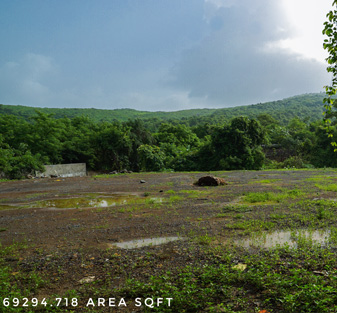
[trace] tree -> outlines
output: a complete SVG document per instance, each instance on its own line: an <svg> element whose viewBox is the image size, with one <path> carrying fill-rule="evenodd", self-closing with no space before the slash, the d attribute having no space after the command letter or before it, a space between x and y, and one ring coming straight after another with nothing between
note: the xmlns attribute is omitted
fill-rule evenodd
<svg viewBox="0 0 337 313"><path fill-rule="evenodd" d="M200 141L197 135L187 126L182 124L174 125L170 123L163 123L160 127L158 133L154 134L154 137L157 141L161 151L164 153L165 157L164 163L166 168L180 171L183 170L191 170L191 167L188 160L187 160L190 155L200 147Z"/></svg>
<svg viewBox="0 0 337 313"><path fill-rule="evenodd" d="M12 148L9 144L3 142L3 137L0 133L0 177L4 177L12 179L19 179L23 178L29 174L34 174L34 171L43 171L44 169L43 164L45 160L38 154L34 155L28 150L28 146L22 142L17 149Z"/></svg>
<svg viewBox="0 0 337 313"><path fill-rule="evenodd" d="M31 118L32 122L30 129L26 136L25 143L27 143L30 149L33 154L39 154L43 156L48 158L49 163L54 164L62 163L62 140L66 135L66 131L64 123L60 120L52 117L52 114L47 114L36 110L37 115Z"/></svg>
<svg viewBox="0 0 337 313"><path fill-rule="evenodd" d="M326 123L327 127L327 131L329 132L329 137L333 137L332 130L331 122L331 118L335 118L337 116L337 112L332 110L337 107L337 100L334 96L336 95L337 87L337 10L331 10L327 15L328 20L324 24L323 35L326 35L328 38L324 40L323 46L325 50L327 50L329 54L328 58L326 59L328 63L327 71L332 74L332 81L330 86L325 86L326 93L327 97L323 99L325 104L324 106L326 110L324 119ZM333 0L332 6L337 5L337 0ZM337 142L332 142L333 146L337 147Z"/></svg>
<svg viewBox="0 0 337 313"><path fill-rule="evenodd" d="M138 119L134 119L136 120L130 120L125 123L124 124L125 127L129 129L129 135L132 145L132 150L130 154L129 160L131 168L134 171L139 171L140 169L140 162L138 152L138 148L142 145L152 145L155 141L152 135L145 126L142 120Z"/></svg>
<svg viewBox="0 0 337 313"><path fill-rule="evenodd" d="M62 139L62 159L64 163L86 163L89 168L94 168L95 152L92 144L94 135L97 131L98 127L92 120L87 117L83 116L77 116L72 119L66 118L62 118L62 121L65 126L66 131Z"/></svg>
<svg viewBox="0 0 337 313"><path fill-rule="evenodd" d="M129 135L129 130L124 128L121 124L117 123L113 124L109 123L102 123L99 127L100 129L94 135L92 141L92 145L95 152L95 169L106 170L112 171L113 170L120 170L125 168L129 169L129 160L130 154L132 150L132 144Z"/></svg>
<svg viewBox="0 0 337 313"><path fill-rule="evenodd" d="M230 124L215 127L212 131L210 142L207 142L199 151L198 157L201 170L216 170L259 169L263 166L264 156L261 146L265 139L265 135L260 123L253 119L251 120L246 117L237 117L232 120Z"/></svg>
<svg viewBox="0 0 337 313"><path fill-rule="evenodd" d="M156 140L160 143L165 143L174 144L177 146L186 146L197 147L200 143L199 139L196 134L192 132L192 130L185 125L180 124L174 125L168 123L164 123L159 127L159 132L155 134Z"/></svg>
<svg viewBox="0 0 337 313"><path fill-rule="evenodd" d="M139 156L141 170L146 171L160 171L164 169L164 159L165 157L159 147L145 144L138 147L137 151Z"/></svg>

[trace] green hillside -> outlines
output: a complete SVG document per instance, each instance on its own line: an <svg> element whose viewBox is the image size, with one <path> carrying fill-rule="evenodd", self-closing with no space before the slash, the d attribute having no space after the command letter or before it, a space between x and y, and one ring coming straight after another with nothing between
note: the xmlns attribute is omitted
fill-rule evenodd
<svg viewBox="0 0 337 313"><path fill-rule="evenodd" d="M8 105L0 104L0 114L11 114L22 118L27 119L36 114L36 110L46 113L51 114L56 118L82 116L87 116L95 122L102 121L125 121L136 118L146 120L156 119L158 121L183 120L187 124L194 125L200 122L221 122L237 116L244 115L250 117L255 117L263 113L268 113L283 124L285 124L292 118L296 116L302 118L309 118L313 120L322 118L323 107L322 102L325 95L324 93L315 94L309 94L301 95L277 101L229 108L215 109L198 109L184 110L172 112L164 112L160 111L156 112L140 111L129 109L116 109L112 110L94 109L72 109L64 108L60 109L52 108L39 108L17 105Z"/></svg>

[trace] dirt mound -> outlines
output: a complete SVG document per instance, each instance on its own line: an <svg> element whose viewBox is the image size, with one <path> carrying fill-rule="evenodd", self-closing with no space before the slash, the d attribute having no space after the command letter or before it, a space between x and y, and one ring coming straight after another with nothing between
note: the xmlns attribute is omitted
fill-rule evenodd
<svg viewBox="0 0 337 313"><path fill-rule="evenodd" d="M206 176L199 178L199 179L196 184L196 185L201 186L216 186L225 185L226 183L224 179L209 175L210 176Z"/></svg>

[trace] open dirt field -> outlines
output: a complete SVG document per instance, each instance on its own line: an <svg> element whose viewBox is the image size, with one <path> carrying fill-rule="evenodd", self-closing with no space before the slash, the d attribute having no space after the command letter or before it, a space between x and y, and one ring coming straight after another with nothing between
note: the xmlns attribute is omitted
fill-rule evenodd
<svg viewBox="0 0 337 313"><path fill-rule="evenodd" d="M261 247L241 244L255 233L267 231L306 229L324 229L336 226L333 205L323 205L335 201L337 188L337 172L333 170L284 170L280 171L247 171L217 172L212 174L225 180L227 185L215 187L200 187L192 184L208 173L139 173L77 178L58 178L0 182L0 240L4 252L3 265L9 266L11 283L16 283L19 290L24 290L28 286L30 298L47 299L73 292L80 303L74 309L59 305L60 311L71 310L82 311L97 310L101 312L133 312L152 309L146 306L138 307L133 305L110 308L87 307L88 297L122 297L135 299L131 289L123 289L128 278L147 282L150 276L160 276L167 272L178 273L187 266L201 267L225 262L223 253L231 249L236 249L236 255L229 261L232 267L241 264L244 256L264 253ZM196 310L186 308L186 312L258 312L265 300L259 292L250 287L245 292L245 304L235 301L243 291L237 291L228 302L232 311L220 310L220 306L212 311L205 305ZM143 247L137 246L132 249L125 249L116 245L131 240L158 238L165 237L178 240ZM40 276L42 282L33 288L28 277L32 272ZM274 312L283 312L274 305ZM29 280L19 279L21 274Z"/></svg>

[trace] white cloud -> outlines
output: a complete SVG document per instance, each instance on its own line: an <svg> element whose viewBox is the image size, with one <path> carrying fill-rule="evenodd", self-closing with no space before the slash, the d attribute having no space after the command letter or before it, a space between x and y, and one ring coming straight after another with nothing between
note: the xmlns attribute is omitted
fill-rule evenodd
<svg viewBox="0 0 337 313"><path fill-rule="evenodd" d="M229 106L275 100L302 93L323 91L323 86L330 82L323 63L291 49L284 43L296 34L296 29L292 28L292 24L288 24L288 18L280 2L267 0L259 0L252 2L248 0L243 0L232 6L220 6L221 2L212 0L215 10L212 14L223 21L223 25L212 31L200 42L193 47L184 51L180 60L172 71L172 85L188 92L191 99L207 99L210 105Z"/></svg>
<svg viewBox="0 0 337 313"><path fill-rule="evenodd" d="M323 42L324 38L322 34L323 25L326 20L326 15L332 8L331 1L329 0L318 1L314 0L282 0L282 5L289 22L289 26L294 29L294 35L279 43L282 47L286 48L293 52L302 54L304 56L315 59L321 62L325 62L327 55L323 48Z"/></svg>

